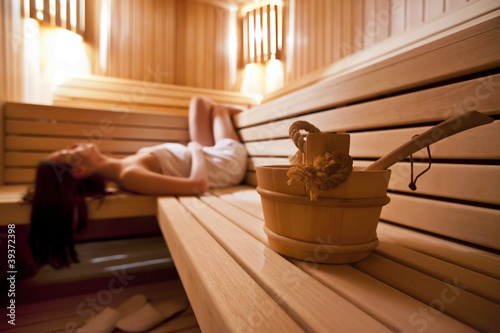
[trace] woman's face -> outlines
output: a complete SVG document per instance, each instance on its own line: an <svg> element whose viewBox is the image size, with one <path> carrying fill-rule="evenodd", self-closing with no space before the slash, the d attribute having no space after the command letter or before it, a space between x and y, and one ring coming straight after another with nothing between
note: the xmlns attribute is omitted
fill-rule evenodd
<svg viewBox="0 0 500 333"><path fill-rule="evenodd" d="M83 163L86 158L95 152L96 148L95 144L91 143L76 143L71 148L59 150L49 154L47 158L51 161L55 162L66 163L71 165L75 167Z"/></svg>

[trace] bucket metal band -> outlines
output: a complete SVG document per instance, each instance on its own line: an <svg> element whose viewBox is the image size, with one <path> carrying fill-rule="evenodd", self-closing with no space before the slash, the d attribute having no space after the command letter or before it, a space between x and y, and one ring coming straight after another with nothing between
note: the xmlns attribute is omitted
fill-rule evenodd
<svg viewBox="0 0 500 333"><path fill-rule="evenodd" d="M264 189L258 186L256 191L264 198L288 203L299 204L314 206L342 207L349 208L361 207L380 206L386 205L390 202L390 198L387 195L379 197L350 199L343 199L322 197L318 197L316 201L311 201L309 196L294 195L277 192Z"/></svg>
<svg viewBox="0 0 500 333"><path fill-rule="evenodd" d="M359 252L370 251L374 249L378 246L379 242L378 238L366 243L358 244L339 244L317 243L307 242L286 237L278 234L272 231L265 226L264 225L264 230L269 238L284 245L313 253L318 251L328 253L334 254L347 253L352 253Z"/></svg>

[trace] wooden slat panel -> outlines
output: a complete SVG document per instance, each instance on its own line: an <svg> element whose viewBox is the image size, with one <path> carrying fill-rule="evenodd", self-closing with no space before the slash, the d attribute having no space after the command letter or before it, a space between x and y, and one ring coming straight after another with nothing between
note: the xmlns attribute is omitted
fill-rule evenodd
<svg viewBox="0 0 500 333"><path fill-rule="evenodd" d="M74 144L75 140L79 140L86 139L81 137L69 138L32 137L24 136L8 136L6 139L6 149L17 151L34 151L51 152L56 150L65 148ZM109 140L105 139L101 141L93 141L99 145L100 150L104 153L116 152L133 154L139 149L143 147L156 145L166 142L164 141L143 141L121 140Z"/></svg>
<svg viewBox="0 0 500 333"><path fill-rule="evenodd" d="M500 258L495 254L481 249L475 248L438 237L402 227L382 222L380 222L377 229L379 239L383 241L389 241L416 251L480 273L492 277L496 279L500 279Z"/></svg>
<svg viewBox="0 0 500 333"><path fill-rule="evenodd" d="M184 197L179 200L199 221L226 251L232 255L245 270L265 290L272 295L278 295L280 301L288 313L307 331L321 331L344 330L361 331L368 330L372 332L379 331L387 331L388 329L317 281L309 278L305 273L293 266L290 266L288 261L276 253L268 250L266 246L234 225L229 221L215 212L197 198ZM286 271L286 279L282 273ZM177 236L186 238L181 234Z"/></svg>
<svg viewBox="0 0 500 333"><path fill-rule="evenodd" d="M488 300L500 304L500 281L498 280L464 268L408 249L401 246L395 245L393 243L381 242L375 251L375 253L434 277L442 281L460 281L461 285L466 285L468 291Z"/></svg>
<svg viewBox="0 0 500 333"><path fill-rule="evenodd" d="M97 110L108 109L115 110L124 112L131 111L135 112L139 111L146 111L161 112L165 114L184 116L188 115L188 108L178 108L161 106L147 105L142 105L121 103L109 102L81 100L63 99L58 99L53 101L53 105L61 107L74 107L78 108L99 109Z"/></svg>
<svg viewBox="0 0 500 333"><path fill-rule="evenodd" d="M5 168L4 172L5 182L7 184L23 184L32 183L35 181L35 177L36 173L35 168Z"/></svg>
<svg viewBox="0 0 500 333"><path fill-rule="evenodd" d="M139 93L136 88L142 88L148 92L171 97L180 97L189 98L195 95L201 95L209 97L220 102L240 104L248 103L253 104L258 96L231 91L223 90L217 90L205 88L199 88L188 86L169 84L164 82L160 79L167 77L165 73L159 73L154 71L154 69L150 69L148 73L153 82L110 77L97 75L85 75L68 78L60 85L72 88L84 88L92 90L102 90L119 91L131 93Z"/></svg>
<svg viewBox="0 0 500 333"><path fill-rule="evenodd" d="M96 91L88 92L77 89L68 88L61 86L55 88L54 92L57 96L70 98L77 101L79 99L84 100L107 101L114 101L118 102L118 105L125 103L135 105L145 104L148 105L161 105L181 107L187 107L189 104L189 100L182 100L165 97L154 96L150 96L146 99L143 95L138 97L117 92Z"/></svg>
<svg viewBox="0 0 500 333"><path fill-rule="evenodd" d="M430 312L436 315L441 311L481 331L495 331L500 323L500 318L498 314L500 310L500 305L494 303L479 297L460 288L467 287L460 284L461 281L450 281L450 284L440 280L431 277L402 265L398 264L375 254L373 254L366 259L355 264L354 267L415 298L422 302L436 307L436 311ZM417 319L422 318L422 314L417 314L412 318Z"/></svg>
<svg viewBox="0 0 500 333"><path fill-rule="evenodd" d="M318 265L296 260L292 260L291 262L366 312L395 331L418 331L414 322L408 320L423 309L434 310L429 306L421 303L403 293L396 290L372 277L346 265ZM231 192L231 188L218 192L220 199L211 196L202 198L202 200L244 230L263 243L267 245L267 238L262 229L264 223L262 218L258 220L251 216L241 214L241 210L252 209L253 198L250 194L256 194L255 190L242 190L242 201L233 202L234 196L241 192L234 188L234 195L222 193ZM438 332L445 330L471 331L472 330L457 321L445 315L441 315L434 318L433 322L428 324L427 328ZM221 201L228 202L224 205Z"/></svg>
<svg viewBox="0 0 500 333"><path fill-rule="evenodd" d="M500 142L500 121L495 121L494 123L471 129L448 138L436 143L431 146L432 158L473 159L496 159L500 158L500 146L496 143ZM402 129L364 132L351 134L351 148L350 153L353 157L360 158L378 158L387 154L402 144L410 140L416 134L422 133L431 127L415 127ZM252 142L244 143L250 156L291 156L298 150L290 138L284 139ZM417 158L427 158L425 149L413 155Z"/></svg>
<svg viewBox="0 0 500 333"><path fill-rule="evenodd" d="M431 167L430 171L418 179L416 194L450 198L455 199L494 204L500 204L500 167L492 165L452 164L442 164L434 163ZM390 168L392 172L389 184L389 189L401 192L407 192L412 193L408 186L411 172L410 163L398 163ZM423 170L427 167L428 163L414 163L414 170L415 174ZM371 162L361 161L356 161L355 165L364 166L371 164Z"/></svg>
<svg viewBox="0 0 500 333"><path fill-rule="evenodd" d="M438 122L460 113L474 109L485 114L500 114L500 95L495 93L500 85L500 74L499 74L430 89L377 100L321 112L314 113L241 129L239 133L244 141L264 140L262 139L288 137L288 130L293 121L304 120L316 125L322 132L339 132L406 125L418 123ZM246 113L255 112L251 110Z"/></svg>
<svg viewBox="0 0 500 333"><path fill-rule="evenodd" d="M319 265L313 266L308 263L297 261L293 261L296 265L355 304L369 314L389 327L394 331L405 332L419 332L423 326L416 325L422 322L412 320L422 311L434 311L431 307L414 299L406 294L397 290L382 282L354 268L347 265ZM474 332L474 330L448 316L443 314L433 317L433 320L425 322L425 329L430 332L443 332L447 331L464 332Z"/></svg>
<svg viewBox="0 0 500 333"><path fill-rule="evenodd" d="M410 50L400 51L393 55L363 68L334 76L302 89L294 93L265 103L249 112L243 112L235 117L238 127L244 127L263 122L305 113L311 110L316 110L353 102L364 99L420 86L434 82L498 66L500 62L498 55L500 51L500 17L495 17L485 22L481 23L464 30L452 33L445 37L417 46ZM467 58L449 57L455 54L465 54ZM386 73L391 73L389 78Z"/></svg>
<svg viewBox="0 0 500 333"><path fill-rule="evenodd" d="M500 167L492 165L458 164L447 164L433 163L429 172L422 177L418 179L416 194L450 198L461 200L494 204L500 204ZM400 162L390 168L392 172L388 188L395 191L412 193L408 186L410 181L411 172L410 163ZM290 165L289 158L255 157L250 157L248 165L248 170L255 170L255 166L274 165ZM427 167L429 163L414 163L414 169L416 174ZM356 160L353 166L365 167L373 163L369 161Z"/></svg>
<svg viewBox="0 0 500 333"><path fill-rule="evenodd" d="M35 152L8 152L4 155L6 156L5 161L5 166L10 167L35 167L38 163L38 162L49 155L45 152L41 153ZM118 158L122 158L129 155L127 154L105 154L111 157Z"/></svg>
<svg viewBox="0 0 500 333"><path fill-rule="evenodd" d="M188 126L188 121L186 116L170 115L141 111L119 110L94 110L41 105L16 103L6 103L6 117L18 119L50 119L61 120L71 122L95 122L98 124L103 121L113 122L111 124L129 125L149 127L182 128L186 129Z"/></svg>
<svg viewBox="0 0 500 333"><path fill-rule="evenodd" d="M295 31L294 45L287 57L294 63L290 67L290 72L286 79L286 83L291 83L312 73L318 72L326 66L337 64L355 50L362 50L370 48L391 37L396 37L406 32L411 34L414 28L432 24L438 26L439 19L445 17L458 9L477 8L476 1L457 0L452 1L453 5L447 5L445 10L444 0L396 0L391 1L383 0L343 1L317 0L313 2L308 0L295 0L295 15L290 15L291 26ZM324 54L326 49L326 63L316 58ZM464 20L465 15L456 15L455 21ZM320 37L331 33L328 38ZM285 32L284 38L289 38Z"/></svg>
<svg viewBox="0 0 500 333"><path fill-rule="evenodd" d="M156 202L156 197L151 196L128 194L118 194L106 197L102 203L98 200L88 200L89 214L89 219L102 219L126 217L151 216L155 216L157 207ZM0 225L6 225L10 223L21 224L29 224L31 208L28 204L22 204L22 198L25 193L27 187L17 185L5 187L12 192L5 193L4 186L0 195L2 211L0 215Z"/></svg>
<svg viewBox="0 0 500 333"><path fill-rule="evenodd" d="M38 122L15 120L7 120L6 125L6 131L7 135L17 134L26 135L35 135L55 137L62 136L81 137L88 140L94 140L99 141L106 138L133 139L144 140L165 140L163 141L174 140L185 141L189 140L189 133L187 129L171 129L143 128L127 127L119 125L114 126L107 123L103 126L71 124Z"/></svg>
<svg viewBox="0 0 500 333"><path fill-rule="evenodd" d="M500 249L500 244L498 235L500 235L500 211L496 209L486 208L428 199L390 193L391 202L382 209L381 219L453 238L496 249Z"/></svg>
<svg viewBox="0 0 500 333"><path fill-rule="evenodd" d="M173 258L178 265L177 269L194 310L201 329L209 331L236 331L244 327L253 327L256 331L295 332L303 331L284 312L272 299L240 266L179 203L175 198L161 198L158 202L159 207L158 214L159 222ZM253 299L246 297L251 291ZM219 278L225 276L224 281Z"/></svg>
<svg viewBox="0 0 500 333"><path fill-rule="evenodd" d="M217 2L203 2L191 0L170 0L166 1L144 0L139 2L128 0L112 0L110 13L118 13L119 19L112 14L109 27L111 39L109 49L100 51L105 53L108 60L108 68L105 75L133 79L153 81L150 74L151 70L162 75L161 82L165 82L183 85L190 84L193 79L199 81L200 87L209 88L216 88L211 71L216 65L216 61L223 61L226 67L231 65L228 52L220 54L213 48L201 49L197 50L196 46L203 46L206 40L214 40L212 44L221 43L224 50L228 48L231 42L228 37L229 33L221 34L222 40L216 40L217 36L215 31L207 30L204 18L216 9L225 12L229 12L228 6L222 6ZM238 90L234 83L235 79L223 71L214 73L229 90ZM201 33L193 34L194 39L184 43L186 36L185 31L192 29ZM223 24L227 31L229 15L221 15L217 17ZM191 64L207 62L205 67L196 66L193 71ZM185 10L186 19L179 19L179 10ZM99 54L99 44L92 47L93 52ZM91 23L98 29L100 20L96 20ZM154 36L150 31L161 32L161 36ZM151 15L152 7L160 15ZM194 61L184 61L189 55ZM199 19L195 14L199 11Z"/></svg>

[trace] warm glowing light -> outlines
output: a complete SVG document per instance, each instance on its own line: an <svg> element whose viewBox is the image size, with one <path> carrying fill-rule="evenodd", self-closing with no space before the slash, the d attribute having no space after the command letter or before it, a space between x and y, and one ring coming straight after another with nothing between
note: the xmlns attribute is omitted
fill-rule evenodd
<svg viewBox="0 0 500 333"><path fill-rule="evenodd" d="M248 21L249 21L248 31L249 39L249 61L251 62L255 61L255 45L254 40L255 42L255 35L254 37L255 32L253 14L251 13L250 12Z"/></svg>
<svg viewBox="0 0 500 333"><path fill-rule="evenodd" d="M38 20L43 20L44 18L43 12L41 11L37 11L36 16Z"/></svg>
<svg viewBox="0 0 500 333"><path fill-rule="evenodd" d="M70 0L70 20L71 30L76 30L77 11L76 8L77 8L76 4L77 6L76 0Z"/></svg>
<svg viewBox="0 0 500 333"><path fill-rule="evenodd" d="M271 35L270 33L271 38L270 42L271 46L271 52L272 56L275 56L276 54L276 16L275 18L276 13L274 9L274 7L272 7L270 13L270 27Z"/></svg>
<svg viewBox="0 0 500 333"><path fill-rule="evenodd" d="M60 13L61 25L64 27L66 27L67 15L67 4L66 0L60 0Z"/></svg>
<svg viewBox="0 0 500 333"><path fill-rule="evenodd" d="M110 5L109 1L102 1L101 4L100 20L99 43L99 64L102 70L105 74L107 71L107 61L109 41L110 25Z"/></svg>

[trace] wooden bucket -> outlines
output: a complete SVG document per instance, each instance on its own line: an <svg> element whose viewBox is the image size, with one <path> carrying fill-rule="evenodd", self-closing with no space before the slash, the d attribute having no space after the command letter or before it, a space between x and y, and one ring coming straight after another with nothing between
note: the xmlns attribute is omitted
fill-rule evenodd
<svg viewBox="0 0 500 333"><path fill-rule="evenodd" d="M261 166L256 168L258 184L257 190L261 197L265 221L265 229L270 247L279 253L297 259L314 262L336 264L356 262L366 258L378 244L376 230L382 207L390 201L386 194L391 170L363 171L355 166L345 182L335 188L321 192L316 201L311 201L303 183L292 182L289 186L287 173L291 166ZM325 152L338 151L348 153L350 140L348 134L308 134L305 157L308 161Z"/></svg>
<svg viewBox="0 0 500 333"><path fill-rule="evenodd" d="M349 263L358 261L367 257L372 249L378 245L376 230L382 207L390 201L386 194L390 174L390 170L375 171L362 171L355 168L347 180L335 189L324 191L316 201L311 201L303 183L294 183L287 185L287 172L291 166L264 166L257 168L258 185L257 190L261 197L265 221L265 231L268 237L270 247L279 253L297 259L321 263Z"/></svg>

